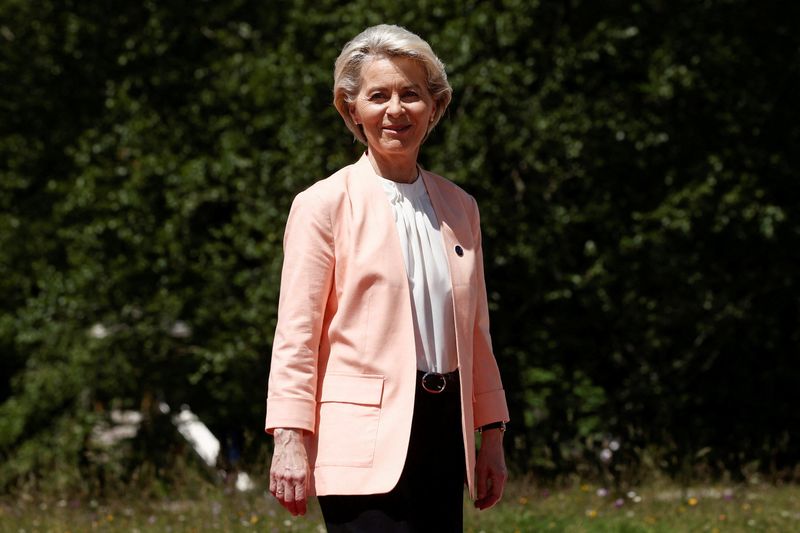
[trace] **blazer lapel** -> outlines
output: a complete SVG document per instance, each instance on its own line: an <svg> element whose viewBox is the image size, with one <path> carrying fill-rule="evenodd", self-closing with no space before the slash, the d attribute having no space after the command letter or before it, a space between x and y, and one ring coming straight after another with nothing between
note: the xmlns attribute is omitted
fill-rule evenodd
<svg viewBox="0 0 800 533"><path fill-rule="evenodd" d="M439 184L439 180L444 180L423 170L422 175L432 204L438 218L452 284L452 296L458 364L460 368L471 365L469 358L472 351L468 348L469 336L473 333L469 317L470 302L474 296L474 287L470 280L470 266L474 265L475 253L469 218L459 197L447 194ZM462 382L468 375L462 371L461 376ZM462 387L462 391L469 395L473 394Z"/></svg>
<svg viewBox="0 0 800 533"><path fill-rule="evenodd" d="M357 247L361 249L362 254L380 262L383 275L391 284L408 287L404 258L391 207L381 184L365 153L354 165L348 181L348 191L351 203L351 216L355 224L354 228ZM364 247L376 248L364 254ZM404 268L398 269L398 264Z"/></svg>
<svg viewBox="0 0 800 533"><path fill-rule="evenodd" d="M455 198L448 198L438 185L437 180L426 171L422 170L422 175L433 207L439 220L440 229L453 285L459 285L464 278L464 272L462 268L463 261L459 261L463 256L458 255L457 250L462 249L462 255L469 242L461 242L459 235L464 235L463 223L466 219L461 203Z"/></svg>

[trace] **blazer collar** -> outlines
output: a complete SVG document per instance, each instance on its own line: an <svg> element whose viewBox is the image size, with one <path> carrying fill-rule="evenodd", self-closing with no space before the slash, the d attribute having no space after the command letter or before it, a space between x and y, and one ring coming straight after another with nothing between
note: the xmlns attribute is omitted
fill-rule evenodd
<svg viewBox="0 0 800 533"><path fill-rule="evenodd" d="M405 267L399 273L396 266L405 264L391 206L366 153L352 166L350 188L359 198L358 204L366 211L371 212L373 216L367 218L374 224L377 220L384 221L372 227L368 231L380 233L379 241L387 244L385 257L387 268L397 275L396 281L408 288ZM467 244L459 241L458 236L469 230L469 226L465 226L465 219L462 203L444 185L444 179L420 167L420 173L437 217L450 273L451 282L454 286L468 277L465 269L465 264L456 250ZM461 294L453 289L452 294L455 317L458 321L459 315Z"/></svg>
<svg viewBox="0 0 800 533"><path fill-rule="evenodd" d="M458 219L458 214L453 212L452 202L448 202L438 182L441 179L419 165L420 175L424 183L433 207L439 221L440 230L445 238L445 245L456 240L450 221ZM385 194L366 152L353 165L353 179L350 185L357 188L371 200L379 203L385 198ZM387 207L385 212L390 221L394 221L387 202L385 202Z"/></svg>

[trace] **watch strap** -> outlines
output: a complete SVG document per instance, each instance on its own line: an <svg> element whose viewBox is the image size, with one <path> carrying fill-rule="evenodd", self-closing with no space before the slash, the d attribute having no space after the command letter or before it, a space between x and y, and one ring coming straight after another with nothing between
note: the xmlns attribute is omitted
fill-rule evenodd
<svg viewBox="0 0 800 533"><path fill-rule="evenodd" d="M478 428L478 433L482 433L487 430L498 429L502 432L506 432L506 425L504 421L498 421L488 424L484 425Z"/></svg>

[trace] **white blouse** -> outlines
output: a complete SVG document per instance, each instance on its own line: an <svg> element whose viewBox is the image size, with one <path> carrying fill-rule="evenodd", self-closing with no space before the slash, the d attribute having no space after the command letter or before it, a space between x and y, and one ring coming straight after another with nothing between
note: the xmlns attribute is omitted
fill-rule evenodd
<svg viewBox="0 0 800 533"><path fill-rule="evenodd" d="M419 370L443 373L450 372L457 368L454 316L452 297L452 287L447 259L437 217L422 179L418 176L412 184L399 183L379 177L392 209L401 246L410 287L416 349L417 366Z"/></svg>

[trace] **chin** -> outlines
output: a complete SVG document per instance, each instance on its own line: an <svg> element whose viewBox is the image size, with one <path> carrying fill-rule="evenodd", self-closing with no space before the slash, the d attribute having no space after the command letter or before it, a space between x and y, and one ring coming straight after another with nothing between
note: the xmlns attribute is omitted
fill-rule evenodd
<svg viewBox="0 0 800 533"><path fill-rule="evenodd" d="M416 150L421 144L421 139L417 140L407 140L387 139L380 142L378 146L385 151L396 152L407 152Z"/></svg>

